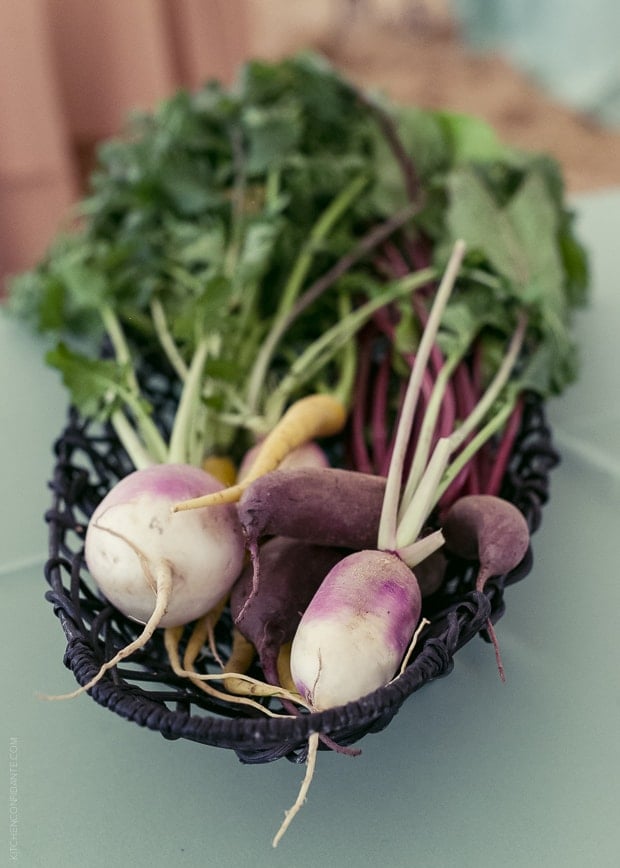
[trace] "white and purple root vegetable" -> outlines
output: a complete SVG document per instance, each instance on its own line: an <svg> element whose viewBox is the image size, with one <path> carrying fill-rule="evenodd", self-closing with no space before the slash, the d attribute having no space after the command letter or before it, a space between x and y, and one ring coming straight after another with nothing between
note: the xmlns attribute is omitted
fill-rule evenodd
<svg viewBox="0 0 620 868"><path fill-rule="evenodd" d="M403 657L421 616L421 593L413 572L395 553L372 550L350 554L331 570L306 610L294 639L291 655L291 670L297 689L313 708L321 710L355 700L389 682Z"/></svg>
<svg viewBox="0 0 620 868"><path fill-rule="evenodd" d="M146 644L158 627L174 627L191 622L211 610L233 585L242 568L244 559L244 540L234 506L225 505L206 510L173 514L171 507L176 501L223 488L221 483L199 468L183 464L158 464L134 471L119 481L97 506L88 525L85 543L85 559L93 579L105 598L127 617L145 625L140 635L106 662L90 681L72 693L57 698L69 698L89 689L111 668Z"/></svg>

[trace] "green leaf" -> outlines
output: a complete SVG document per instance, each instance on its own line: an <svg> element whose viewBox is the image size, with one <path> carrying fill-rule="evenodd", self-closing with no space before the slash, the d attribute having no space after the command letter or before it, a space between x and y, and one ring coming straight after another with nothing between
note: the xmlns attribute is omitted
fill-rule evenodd
<svg viewBox="0 0 620 868"><path fill-rule="evenodd" d="M527 285L530 275L529 263L517 232L508 213L498 205L490 191L471 167L455 170L448 179L447 186L449 196L446 220L452 240L462 238L470 251L481 253L496 273L505 275L518 291Z"/></svg>
<svg viewBox="0 0 620 868"><path fill-rule="evenodd" d="M107 418L123 401L133 405L134 400L127 385L128 368L112 360L96 360L71 350L62 342L46 354L46 362L61 372L64 385L69 391L73 404L87 417L101 420Z"/></svg>
<svg viewBox="0 0 620 868"><path fill-rule="evenodd" d="M485 162L504 160L515 152L499 140L494 128L478 117L467 114L455 112L440 111L436 115L437 121L441 126L451 151L451 159L454 164Z"/></svg>
<svg viewBox="0 0 620 868"><path fill-rule="evenodd" d="M463 238L472 252L480 254L498 275L504 276L508 281L515 297L527 306L551 307L558 316L563 316L566 308L563 286L564 280L562 261L558 245L558 214L544 179L538 171L529 173L510 201L503 207L496 202L491 191L470 167L453 172L448 182L449 196L447 222L452 239Z"/></svg>
<svg viewBox="0 0 620 868"><path fill-rule="evenodd" d="M259 218L249 223L246 229L241 249L236 266L236 278L242 285L260 280L267 270L273 256L278 236L283 227L282 220L270 218Z"/></svg>
<svg viewBox="0 0 620 868"><path fill-rule="evenodd" d="M206 280L202 280L177 270L176 278L183 281L186 292L180 295L172 310L174 314L170 317L172 333L177 340L188 345L190 349L196 346L203 335L219 332L224 335L230 328L234 329L235 319L231 316L230 307L232 288L231 280L219 272Z"/></svg>
<svg viewBox="0 0 620 868"><path fill-rule="evenodd" d="M254 106L247 106L242 113L242 124L247 143L247 156L245 168L248 175L253 176L264 172L283 163L288 155L296 150L302 133L301 114L296 100L290 98L268 109Z"/></svg>
<svg viewBox="0 0 620 868"><path fill-rule="evenodd" d="M531 303L535 301L545 306L551 306L559 316L564 316L566 306L563 290L563 267L557 240L559 227L558 214L543 176L538 172L531 172L527 177L506 208L506 213L513 227L523 251L523 259L526 264L528 276L528 286L524 296L525 300Z"/></svg>
<svg viewBox="0 0 620 868"><path fill-rule="evenodd" d="M417 177L424 182L448 167L450 154L444 133L436 116L430 112L409 107L399 110L393 119L400 139L408 156L412 160ZM375 125L373 144L373 164L376 180L372 195L373 204L382 213L387 215L407 205L407 193L404 182L403 171L385 137L377 125Z"/></svg>

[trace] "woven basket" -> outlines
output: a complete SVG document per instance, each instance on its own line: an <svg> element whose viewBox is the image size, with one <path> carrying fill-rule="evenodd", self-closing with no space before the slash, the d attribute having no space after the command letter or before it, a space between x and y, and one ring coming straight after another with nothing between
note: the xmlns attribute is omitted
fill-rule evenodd
<svg viewBox="0 0 620 868"><path fill-rule="evenodd" d="M504 613L504 593L506 586L525 577L531 568L531 550L516 570L487 583L483 594L474 590L475 565L450 559L443 588L424 601L423 615L430 620L404 673L392 683L355 702L319 713L300 712L296 718L286 714L277 700L263 700L274 711L282 711L282 717L269 717L251 709L211 697L171 671L160 632L128 662L108 672L89 692L94 701L123 717L172 739L181 738L233 750L244 763L262 763L285 757L298 763L306 759L308 734L319 731L340 746L350 746L368 733L383 730L408 697L431 680L451 672L455 653L477 634L489 639L483 628L489 617L495 623ZM95 590L84 564L83 546L87 523L98 502L114 483L133 468L112 432L87 422L72 408L66 426L55 445L56 461L52 480L53 504L45 516L49 526L49 556L44 573L50 588L46 593L68 641L63 661L81 685L87 683L105 662L137 635L141 628L107 603ZM558 460L541 402L533 396L528 396L501 494L521 509L533 533L540 524L542 507L548 499L549 473ZM156 418L165 434L177 401L167 377L152 368L145 377L146 393L154 406ZM217 647L224 660L230 649L230 617L226 610L216 629ZM199 672L218 671L207 649L194 665ZM259 669L249 672L261 677Z"/></svg>

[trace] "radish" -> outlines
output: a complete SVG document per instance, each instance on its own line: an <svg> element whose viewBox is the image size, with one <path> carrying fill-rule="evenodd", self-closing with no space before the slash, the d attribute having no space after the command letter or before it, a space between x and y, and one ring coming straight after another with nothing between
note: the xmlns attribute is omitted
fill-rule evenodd
<svg viewBox="0 0 620 868"><path fill-rule="evenodd" d="M299 467L274 471L254 481L243 493L238 505L239 518L251 551L262 536L277 535L295 538L310 543L354 549L368 548L376 542L386 478L364 473L334 468Z"/></svg>
<svg viewBox="0 0 620 868"><path fill-rule="evenodd" d="M102 666L98 673L88 683L64 698L75 695L92 687L106 671L145 645L158 627L175 627L197 619L213 608L234 583L242 568L244 557L243 535L233 507L225 505L209 510L176 515L170 507L178 500L222 488L221 483L199 468L182 464L160 464L134 471L119 481L97 506L88 525L85 542L85 559L93 579L104 596L127 617L144 624L142 633Z"/></svg>
<svg viewBox="0 0 620 868"><path fill-rule="evenodd" d="M294 449L277 465L281 469L295 469L305 467L325 468L329 466L329 460L325 451L314 441L307 441ZM261 447L261 441L249 449L242 458L238 471L236 481L241 482L247 477L255 460L259 455Z"/></svg>
<svg viewBox="0 0 620 868"><path fill-rule="evenodd" d="M530 545L530 532L525 518L518 508L508 501L497 496L484 494L463 496L450 507L443 522L443 530L447 549L465 560L478 561L479 567L476 579L476 590L482 592L486 582L490 577L503 575L520 565ZM499 646L492 622L488 618L487 631L494 646L500 679L505 680L505 674L499 650Z"/></svg>
<svg viewBox="0 0 620 868"><path fill-rule="evenodd" d="M260 547L258 557L260 582L256 582L252 564L247 564L232 589L230 600L231 613L237 629L256 647L266 680L274 685L278 683L277 660L281 647L291 641L303 612L327 574L348 552L340 548L315 545L294 539L276 536L270 539Z"/></svg>

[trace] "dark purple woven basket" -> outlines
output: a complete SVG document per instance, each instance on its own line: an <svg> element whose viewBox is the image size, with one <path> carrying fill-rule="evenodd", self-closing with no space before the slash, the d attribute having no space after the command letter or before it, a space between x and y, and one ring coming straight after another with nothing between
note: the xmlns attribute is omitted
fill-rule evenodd
<svg viewBox="0 0 620 868"><path fill-rule="evenodd" d="M517 569L486 584L484 594L473 590L474 566L450 559L443 588L424 601L423 615L430 620L404 673L394 682L357 701L319 713L302 712L290 718L276 699L261 700L282 717L269 717L251 709L211 697L171 671L160 634L155 636L142 651L132 656L130 664L112 669L88 692L95 701L123 717L172 739L181 738L233 750L244 763L261 763L284 757L297 762L305 759L309 733L319 731L341 746L351 745L370 732L379 732L389 723L407 697L428 682L451 671L455 653L478 633L488 639L484 627L489 616L494 623L503 615L505 586L524 577L531 570L531 550ZM52 481L53 503L45 518L49 525L49 556L44 573L50 588L46 595L68 639L63 661L82 686L98 672L101 664L135 637L141 628L99 597L88 577L83 555L84 536L89 517L109 487L133 468L114 435L85 422L72 408L67 425L55 445L56 462ZM540 524L542 507L548 499L549 475L558 460L541 402L531 395L526 399L521 425L501 493L521 509L533 533ZM175 401L166 378L151 370L147 382L156 417L165 433ZM230 619L226 610L216 629L217 647L224 660L230 649ZM194 665L199 672L218 671L206 648ZM258 669L248 674L262 675Z"/></svg>

